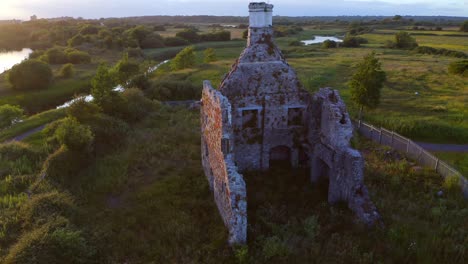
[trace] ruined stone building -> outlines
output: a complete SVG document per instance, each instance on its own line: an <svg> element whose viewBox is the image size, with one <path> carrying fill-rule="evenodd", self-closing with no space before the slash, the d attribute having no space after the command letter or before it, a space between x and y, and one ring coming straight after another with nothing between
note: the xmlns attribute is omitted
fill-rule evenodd
<svg viewBox="0 0 468 264"><path fill-rule="evenodd" d="M241 172L248 170L268 170L271 164L279 161L288 162L293 168L301 165L310 167L311 182L317 182L322 176L329 179L328 202L333 203L344 200L359 219L367 225L373 225L380 217L368 196L368 192L363 183L363 174L364 160L360 153L349 146L353 128L344 103L336 90L325 88L313 95L304 90L295 72L288 64L273 40L272 13L273 5L262 3L249 3L250 22L247 46L223 81L218 89L214 89L208 80L204 82L201 105L202 161L205 174L214 193L214 198L220 213L229 232L229 243L245 243L247 238L247 214L246 185Z"/></svg>

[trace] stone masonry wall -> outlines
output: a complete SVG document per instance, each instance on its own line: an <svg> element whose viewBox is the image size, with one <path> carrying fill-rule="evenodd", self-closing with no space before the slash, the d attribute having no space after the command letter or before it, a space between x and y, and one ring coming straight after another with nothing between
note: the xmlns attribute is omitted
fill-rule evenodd
<svg viewBox="0 0 468 264"><path fill-rule="evenodd" d="M313 130L319 132L320 140L314 147L311 170L311 178L314 183L322 177L328 177L329 181L329 192L328 199L330 203L335 203L339 201L346 201L349 207L361 221L370 226L375 224L380 221L380 216L369 197L367 188L364 184L363 174L364 168L364 160L360 153L350 147L350 142L353 132L352 124L344 104L337 91L325 87L315 94L312 103L318 107L317 111L312 114L320 115L320 121L313 123L320 126Z"/></svg>
<svg viewBox="0 0 468 264"><path fill-rule="evenodd" d="M218 91L213 89L210 83L205 81L202 95L201 120L202 163L206 177L214 194L214 198L221 216L225 224L229 231L229 242L233 244L246 242L247 230L247 216L246 187L242 175L239 174L233 160L233 147L231 119L231 106L228 100Z"/></svg>

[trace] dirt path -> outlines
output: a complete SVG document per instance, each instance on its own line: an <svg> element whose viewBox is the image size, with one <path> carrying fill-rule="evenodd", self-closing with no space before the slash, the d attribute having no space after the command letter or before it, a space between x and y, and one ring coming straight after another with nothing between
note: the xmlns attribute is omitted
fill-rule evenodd
<svg viewBox="0 0 468 264"><path fill-rule="evenodd" d="M21 141L30 136L33 134L34 134L41 131L45 128L47 124L45 124L30 130L26 132L9 139L4 142L5 143L11 142L14 141Z"/></svg>

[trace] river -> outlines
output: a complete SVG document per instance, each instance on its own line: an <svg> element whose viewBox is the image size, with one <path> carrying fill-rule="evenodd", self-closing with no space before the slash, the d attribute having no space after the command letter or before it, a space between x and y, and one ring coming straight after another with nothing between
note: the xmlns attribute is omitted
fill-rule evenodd
<svg viewBox="0 0 468 264"><path fill-rule="evenodd" d="M1 74L10 69L15 65L28 58L31 53L33 52L32 49L26 48L24 48L20 51L0 51L0 74Z"/></svg>
<svg viewBox="0 0 468 264"><path fill-rule="evenodd" d="M337 42L342 42L342 39L336 38L338 37L326 36L315 36L315 39L311 40L306 40L300 41L306 45L322 43L327 40L329 40Z"/></svg>

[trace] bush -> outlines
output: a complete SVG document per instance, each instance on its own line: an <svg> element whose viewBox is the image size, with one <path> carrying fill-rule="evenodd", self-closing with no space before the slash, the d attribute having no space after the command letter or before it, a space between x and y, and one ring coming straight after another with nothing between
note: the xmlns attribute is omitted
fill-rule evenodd
<svg viewBox="0 0 468 264"><path fill-rule="evenodd" d="M24 143L20 142L9 142L11 143L0 144L0 178L10 174L16 175L27 174L33 173L38 168L40 168L41 164L42 154L34 149L30 146Z"/></svg>
<svg viewBox="0 0 468 264"><path fill-rule="evenodd" d="M165 39L164 44L167 46L173 47L174 46L184 46L189 44L189 41L186 40L182 38L178 37L169 37Z"/></svg>
<svg viewBox="0 0 468 264"><path fill-rule="evenodd" d="M468 58L468 55L463 52L445 49L443 48L439 49L431 47L425 46L419 46L413 50L415 51L413 52L424 54L440 55L444 56L460 58Z"/></svg>
<svg viewBox="0 0 468 264"><path fill-rule="evenodd" d="M176 100L195 100L200 98L201 90L201 86L195 85L188 81L157 81L152 84L152 87L145 92L149 98L154 99L161 101Z"/></svg>
<svg viewBox="0 0 468 264"><path fill-rule="evenodd" d="M104 114L100 114L90 123L93 132L95 136L95 149L97 153L104 152L110 149L115 149L123 145L128 134L130 130L128 124L121 120L121 119Z"/></svg>
<svg viewBox="0 0 468 264"><path fill-rule="evenodd" d="M213 62L217 60L215 52L213 48L209 48L204 51L204 62L207 63Z"/></svg>
<svg viewBox="0 0 468 264"><path fill-rule="evenodd" d="M45 57L46 61L50 64L63 64L68 62L68 59L66 54L65 53L63 48L59 47L55 47L50 49L45 52Z"/></svg>
<svg viewBox="0 0 468 264"><path fill-rule="evenodd" d="M79 122L85 124L89 124L102 110L100 107L95 104L91 102L86 102L85 98L82 98L75 101L66 109L67 113L68 116L74 118Z"/></svg>
<svg viewBox="0 0 468 264"><path fill-rule="evenodd" d="M203 41L230 41L231 39L231 32L229 31L224 31L225 30L221 31L203 34L200 36L200 40Z"/></svg>
<svg viewBox="0 0 468 264"><path fill-rule="evenodd" d="M461 60L463 61L458 61L450 63L448 67L448 71L450 74L454 74L458 75L467 76L468 74L468 60Z"/></svg>
<svg viewBox="0 0 468 264"><path fill-rule="evenodd" d="M336 42L332 40L327 40L329 39L325 40L322 44L322 47L325 48L336 48L337 46L337 42Z"/></svg>
<svg viewBox="0 0 468 264"><path fill-rule="evenodd" d="M78 34L76 35L67 41L68 45L72 47L78 46L86 42L86 38L82 35L80 34Z"/></svg>
<svg viewBox="0 0 468 264"><path fill-rule="evenodd" d="M143 49L157 48L161 48L165 46L164 43L164 39L158 34L151 34L141 41L140 46Z"/></svg>
<svg viewBox="0 0 468 264"><path fill-rule="evenodd" d="M178 70L182 69L189 68L195 65L195 51L193 45L189 47L185 48L177 54L175 58L171 61L171 68L174 70Z"/></svg>
<svg viewBox="0 0 468 264"><path fill-rule="evenodd" d="M73 77L74 73L74 68L73 64L69 63L67 63L61 67L59 75L64 78L69 78Z"/></svg>
<svg viewBox="0 0 468 264"><path fill-rule="evenodd" d="M468 32L468 20L465 20L460 27L460 28L459 30L463 32Z"/></svg>
<svg viewBox="0 0 468 264"><path fill-rule="evenodd" d="M80 231L74 231L67 227L56 227L48 224L24 233L19 239L16 244L12 246L4 260L4 264L9 264L20 263L24 264L49 263L68 263L72 264L93 263L93 259L95 251L87 242L82 235Z"/></svg>
<svg viewBox="0 0 468 264"><path fill-rule="evenodd" d="M79 178L77 177L81 171L87 167L90 159L89 155L85 153L73 151L63 146L56 151L48 157L43 166L41 173L42 176L46 178L49 182L63 186L67 188L75 188L81 184Z"/></svg>
<svg viewBox="0 0 468 264"><path fill-rule="evenodd" d="M11 105L7 104L3 105L0 105L0 130L3 128L9 127L11 125L15 122L20 120L23 116L24 112L24 110L18 106Z"/></svg>
<svg viewBox="0 0 468 264"><path fill-rule="evenodd" d="M94 137L91 130L89 126L83 125L79 123L75 118L67 117L59 126L55 132L55 135L59 143L65 145L69 149L75 151L89 151L91 147Z"/></svg>
<svg viewBox="0 0 468 264"><path fill-rule="evenodd" d="M131 88L125 90L122 94L126 101L127 106L127 110L124 119L129 122L133 122L138 121L145 117L146 115L151 109L153 105L152 101L145 97L142 91L137 88Z"/></svg>
<svg viewBox="0 0 468 264"><path fill-rule="evenodd" d="M134 75L138 74L140 69L138 63L131 61L129 61L128 56L129 55L125 55L124 58L119 61L116 65L114 69L115 69L116 76L118 80L118 81L121 85L125 85L128 80Z"/></svg>
<svg viewBox="0 0 468 264"><path fill-rule="evenodd" d="M78 50L70 52L67 55L68 62L75 64L86 64L91 62L91 57L89 54L89 53L82 51L76 51Z"/></svg>
<svg viewBox="0 0 468 264"><path fill-rule="evenodd" d="M138 58L143 56L143 52L142 52L141 48L137 47L138 48L127 48L125 51L126 55L127 53L129 57L131 57Z"/></svg>
<svg viewBox="0 0 468 264"><path fill-rule="evenodd" d="M360 37L355 36L347 35L344 39L342 43L342 46L345 47L358 47L362 44L368 43L367 39Z"/></svg>
<svg viewBox="0 0 468 264"><path fill-rule="evenodd" d="M139 88L143 90L150 88L151 84L148 77L144 74L139 74L137 75L131 79L128 86L130 87L134 87Z"/></svg>
<svg viewBox="0 0 468 264"><path fill-rule="evenodd" d="M76 209L72 198L70 195L56 191L53 191L48 193L43 193L35 195L29 200L21 206L18 215L21 220L26 226L35 225L40 225L44 224L48 222L52 219L56 218L60 216L66 217L70 217Z"/></svg>
<svg viewBox="0 0 468 264"><path fill-rule="evenodd" d="M289 44L289 46L303 46L304 44L302 41L298 40L293 40L295 41L291 41Z"/></svg>
<svg viewBox="0 0 468 264"><path fill-rule="evenodd" d="M43 89L47 88L50 84L52 80L53 76L52 71L49 65L43 62L36 60L26 60L21 63L14 66L12 68L8 73L7 77L9 82L11 83L14 89L22 90L35 89Z"/></svg>
<svg viewBox="0 0 468 264"><path fill-rule="evenodd" d="M200 35L198 35L197 31L194 29L186 29L182 31L177 33L176 32L176 37L178 37L186 40L190 43L196 43L200 41L201 39Z"/></svg>
<svg viewBox="0 0 468 264"><path fill-rule="evenodd" d="M417 42L416 41L413 37L410 36L410 34L404 31L401 31L396 34L395 35L395 47L401 49L412 49L418 46Z"/></svg>

